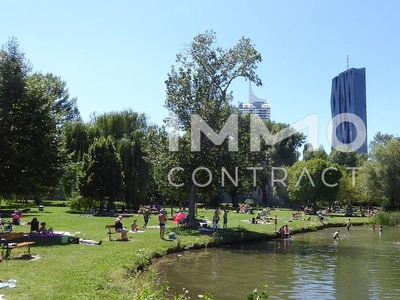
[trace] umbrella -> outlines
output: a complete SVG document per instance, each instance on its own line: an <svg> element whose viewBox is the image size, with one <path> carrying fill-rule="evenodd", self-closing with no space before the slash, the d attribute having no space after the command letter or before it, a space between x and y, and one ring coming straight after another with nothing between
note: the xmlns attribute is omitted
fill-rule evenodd
<svg viewBox="0 0 400 300"><path fill-rule="evenodd" d="M173 222L178 223L179 223L183 220L186 219L187 215L185 213L181 212L180 212L173 218Z"/></svg>

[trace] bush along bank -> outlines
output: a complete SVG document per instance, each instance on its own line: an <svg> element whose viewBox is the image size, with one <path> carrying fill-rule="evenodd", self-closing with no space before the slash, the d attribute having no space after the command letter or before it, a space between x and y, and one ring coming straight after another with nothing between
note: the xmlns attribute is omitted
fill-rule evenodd
<svg viewBox="0 0 400 300"><path fill-rule="evenodd" d="M388 226L398 226L400 223L400 212L398 211L381 211L377 213L373 219L373 222L376 224Z"/></svg>

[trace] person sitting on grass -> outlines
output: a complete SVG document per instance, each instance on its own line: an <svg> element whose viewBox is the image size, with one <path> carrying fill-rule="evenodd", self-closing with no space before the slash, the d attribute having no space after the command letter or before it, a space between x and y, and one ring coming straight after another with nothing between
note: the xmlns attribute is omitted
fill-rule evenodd
<svg viewBox="0 0 400 300"><path fill-rule="evenodd" d="M53 233L53 228L51 227L47 229L46 226L46 222L43 222L40 224L41 226L38 232L43 234L52 233Z"/></svg>
<svg viewBox="0 0 400 300"><path fill-rule="evenodd" d="M34 217L30 223L30 233L35 233L39 232L39 223L36 217Z"/></svg>
<svg viewBox="0 0 400 300"><path fill-rule="evenodd" d="M131 224L131 231L135 232L142 231L143 231L142 229L138 227L137 223L137 219L134 219L132 223Z"/></svg>

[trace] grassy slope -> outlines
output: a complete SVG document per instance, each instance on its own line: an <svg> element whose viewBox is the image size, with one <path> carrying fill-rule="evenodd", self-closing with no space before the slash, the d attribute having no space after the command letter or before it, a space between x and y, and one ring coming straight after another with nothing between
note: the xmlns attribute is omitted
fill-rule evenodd
<svg viewBox="0 0 400 300"><path fill-rule="evenodd" d="M40 222L46 221L48 227L52 226L56 231L81 232L80 238L103 240L102 246L73 245L34 246L31 251L33 255L41 258L34 260L20 260L15 258L24 253L26 249L14 249L9 260L0 263L0 280L5 281L12 279L18 280L17 288L0 290L7 300L20 299L133 299L132 295L135 291L134 277L127 276L130 272L134 273L138 266L145 264L149 257L159 257L169 252L207 245L228 243L234 241L269 238L273 236L274 224L253 224L243 221L250 221L255 215L230 212L228 216L228 230L220 230L216 238L209 234L201 234L197 231L179 229L172 221L168 221L166 233L173 231L178 233L178 239L167 241L160 240L158 229L148 229L143 233L129 234L131 242L109 241L105 225L114 224L114 217L82 217L78 214L70 213L67 207L46 206L44 212L32 211L26 214L22 222L30 221L33 217L37 217ZM296 231L315 229L321 226L316 216L312 216L313 221L297 220L286 222L294 211L282 209L271 213L273 217L276 213L279 219L278 226L287 224ZM327 226L344 226L348 218L333 215L327 219ZM135 217L141 227L143 223L143 217L137 216L123 219L124 224L127 228ZM212 219L212 210L198 210L199 215ZM353 225L367 223L369 218L352 218ZM29 225L15 227L14 231L29 232ZM157 216L152 216L148 226L157 226Z"/></svg>

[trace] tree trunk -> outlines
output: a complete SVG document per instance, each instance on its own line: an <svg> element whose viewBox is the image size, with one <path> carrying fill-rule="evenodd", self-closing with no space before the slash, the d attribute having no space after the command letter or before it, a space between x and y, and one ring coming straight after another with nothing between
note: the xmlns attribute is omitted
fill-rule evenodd
<svg viewBox="0 0 400 300"><path fill-rule="evenodd" d="M238 194L237 189L234 189L231 193L232 204L234 208L237 208L238 206Z"/></svg>
<svg viewBox="0 0 400 300"><path fill-rule="evenodd" d="M267 192L266 185L267 183L262 180L261 183L260 187L262 195L262 203L265 205L267 205L268 198L267 196Z"/></svg>
<svg viewBox="0 0 400 300"><path fill-rule="evenodd" d="M114 204L113 199L109 198L107 201L107 211L110 211L114 206Z"/></svg>
<svg viewBox="0 0 400 300"><path fill-rule="evenodd" d="M192 182L191 181L189 196L189 213L188 217L187 226L190 228L196 228L198 227L197 223L195 219L195 184Z"/></svg>

